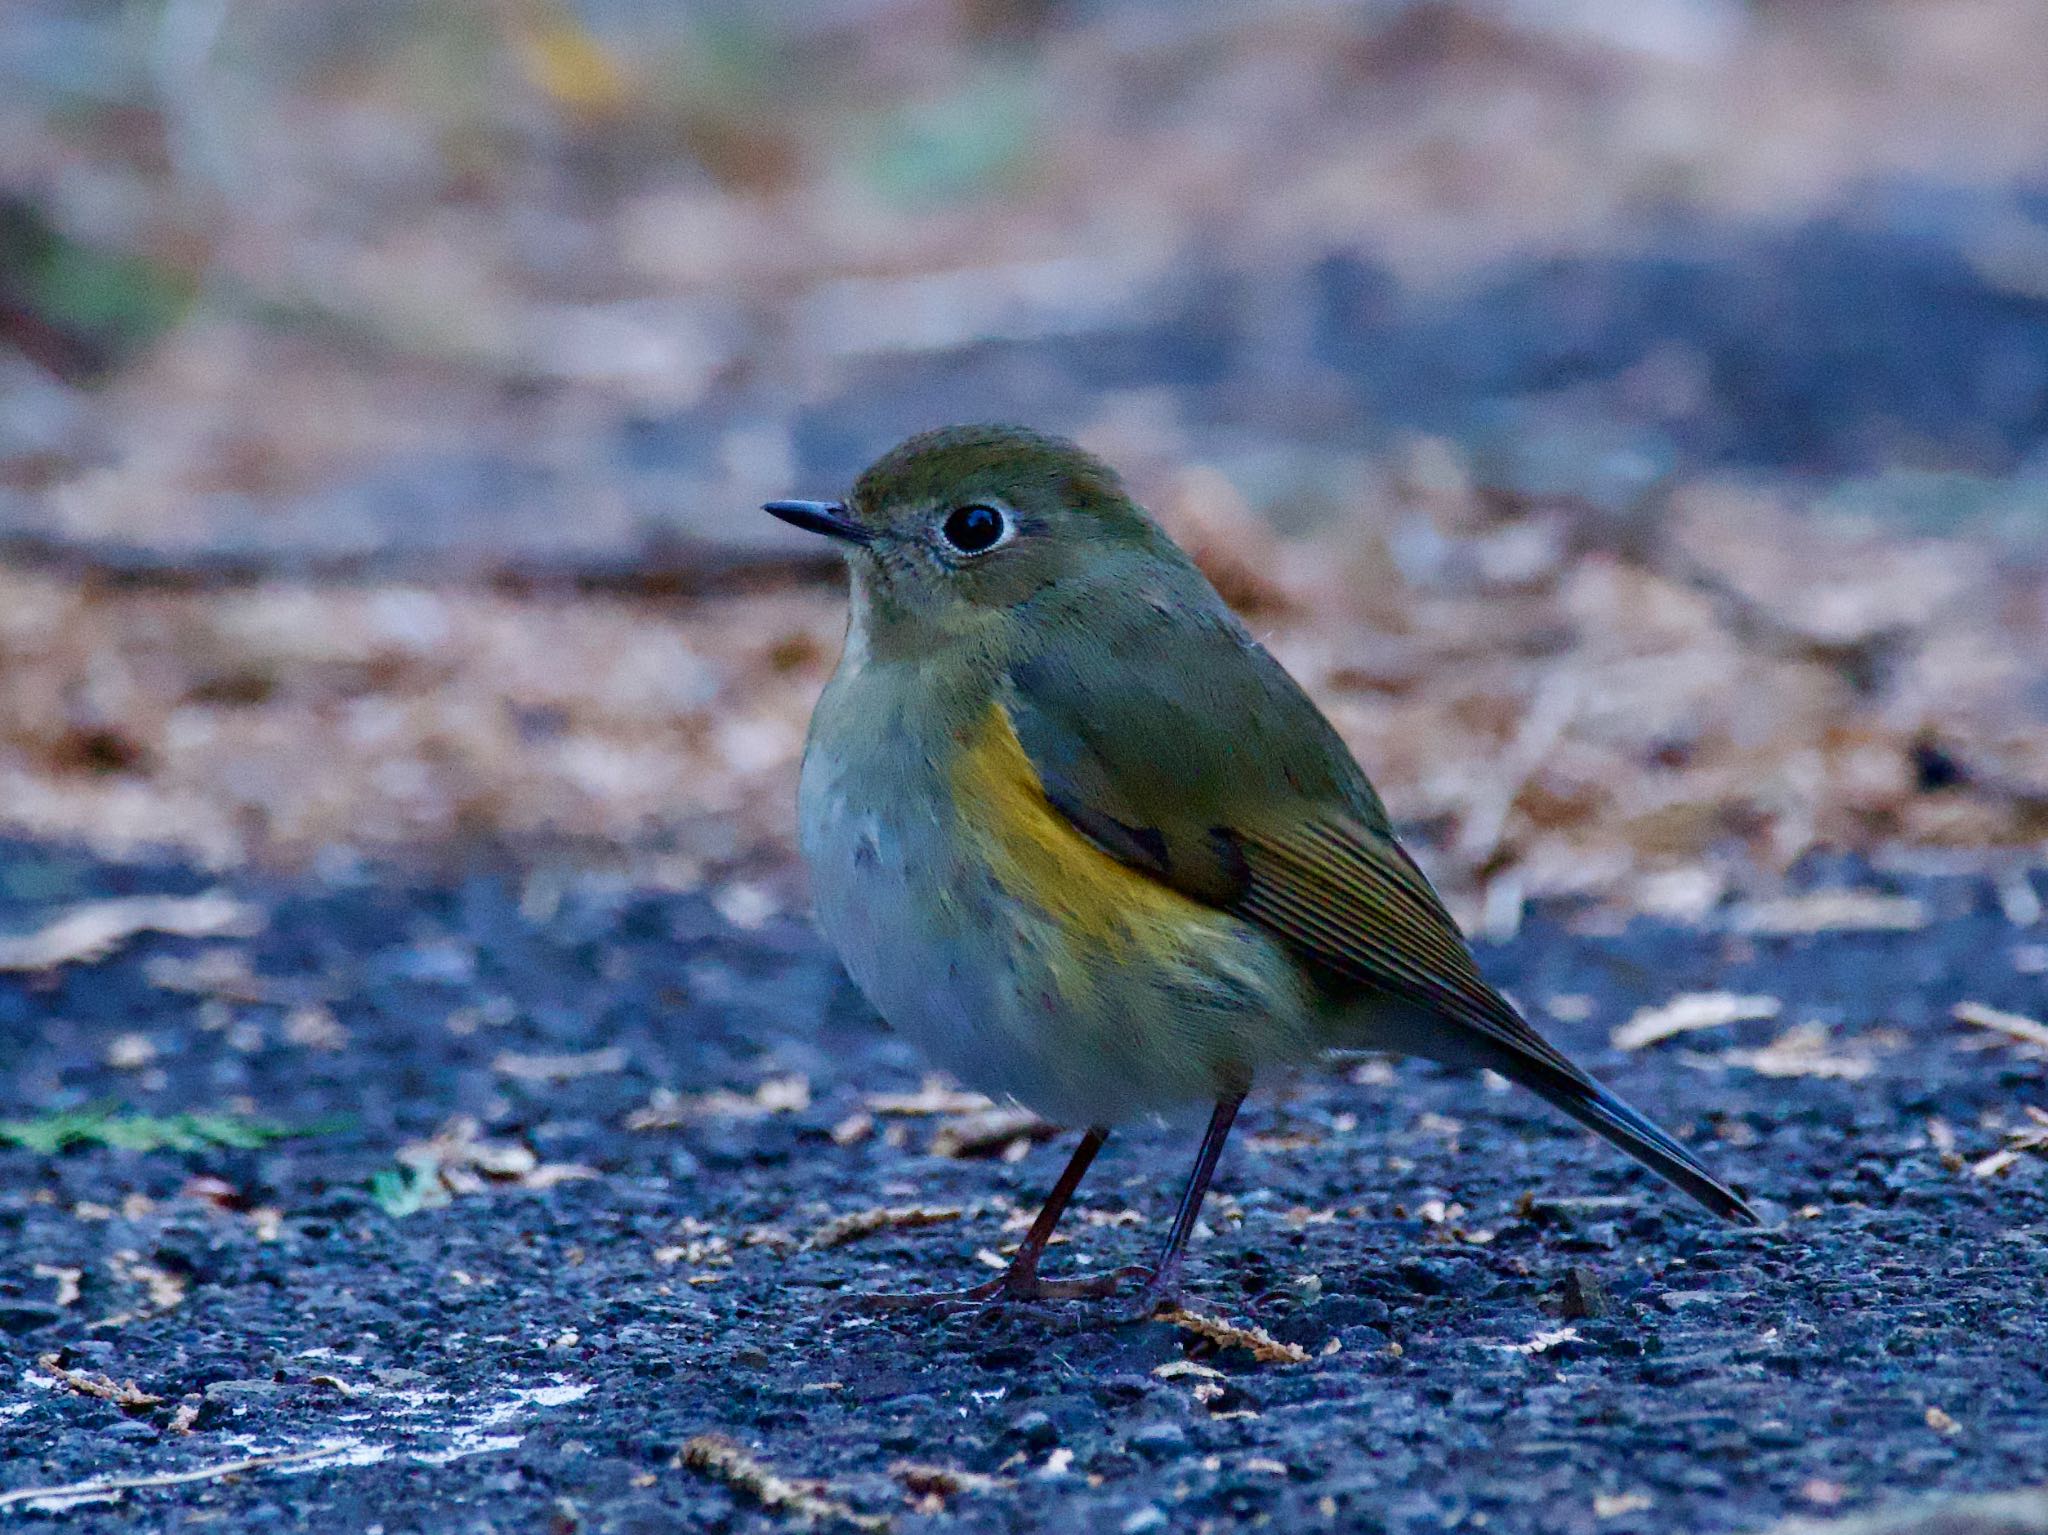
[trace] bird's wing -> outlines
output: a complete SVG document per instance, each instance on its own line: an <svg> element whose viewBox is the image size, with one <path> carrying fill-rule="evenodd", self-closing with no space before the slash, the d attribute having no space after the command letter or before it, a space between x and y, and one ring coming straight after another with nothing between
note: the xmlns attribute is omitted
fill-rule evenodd
<svg viewBox="0 0 2048 1535"><path fill-rule="evenodd" d="M1482 978L1453 919L1423 874L1396 839L1379 802L1334 730L1278 663L1240 631L1185 621L1170 635L1153 630L1161 653L1146 658L1136 636L1122 635L1124 655L1093 656L1085 669L1048 650L1013 668L1009 716L1050 804L1105 852L1194 898L1246 917L1275 933L1331 982L1396 993L1457 1017L1471 1027L1568 1070L1566 1060L1532 1031Z"/></svg>
<svg viewBox="0 0 2048 1535"><path fill-rule="evenodd" d="M1422 871L1396 840L1384 809L1335 731L1278 663L1234 624L1146 610L1132 623L1043 647L1011 667L1005 707L1049 803L1103 851L1188 896L1246 919L1277 936L1333 992L1412 1003L1443 1025L1426 1053L1460 1064L1489 1066L1533 1089L1721 1214L1743 1218L1749 1210L1672 1138L1607 1092L1541 1037L1481 975L1461 933Z"/></svg>

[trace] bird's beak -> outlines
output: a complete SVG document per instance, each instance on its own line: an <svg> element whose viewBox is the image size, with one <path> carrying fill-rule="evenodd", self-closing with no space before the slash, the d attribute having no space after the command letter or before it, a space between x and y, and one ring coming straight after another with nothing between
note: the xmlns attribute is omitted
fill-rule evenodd
<svg viewBox="0 0 2048 1535"><path fill-rule="evenodd" d="M867 529L851 518L844 503L800 500L783 500L766 503L762 509L771 515L802 530L821 534L844 541L865 544L872 540Z"/></svg>

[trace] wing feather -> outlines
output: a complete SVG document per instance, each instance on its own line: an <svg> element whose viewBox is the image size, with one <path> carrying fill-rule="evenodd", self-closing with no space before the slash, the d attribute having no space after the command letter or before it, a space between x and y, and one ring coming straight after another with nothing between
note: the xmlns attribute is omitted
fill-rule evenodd
<svg viewBox="0 0 2048 1535"><path fill-rule="evenodd" d="M1718 1213L1753 1222L1755 1215L1683 1146L1594 1081L1547 1041L1483 978L1459 928L1424 874L1395 838L1376 795L1331 727L1276 662L1232 625L1176 633L1203 651L1172 670L1194 696L1126 691L1111 695L1068 655L1042 654L1011 672L1010 716L1052 807L1111 856L1182 893L1257 924L1286 944L1336 994L1411 1003L1440 1024L1425 1052L1458 1064L1488 1066L1529 1087ZM1217 717L1241 722L1232 732L1203 728ZM1144 649L1126 634L1119 651Z"/></svg>

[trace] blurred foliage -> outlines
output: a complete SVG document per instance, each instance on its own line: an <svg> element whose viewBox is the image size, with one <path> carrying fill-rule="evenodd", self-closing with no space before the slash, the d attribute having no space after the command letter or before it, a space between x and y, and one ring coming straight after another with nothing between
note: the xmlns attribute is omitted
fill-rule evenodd
<svg viewBox="0 0 2048 1535"><path fill-rule="evenodd" d="M392 1219L401 1219L428 1209L444 1207L453 1201L435 1168L408 1164L395 1168L378 1170L370 1179L369 1190L372 1200Z"/></svg>
<svg viewBox="0 0 2048 1535"><path fill-rule="evenodd" d="M101 1147L142 1152L165 1150L189 1152L217 1149L255 1150L284 1139L323 1132L321 1127L296 1129L265 1120L224 1113L183 1113L163 1117L99 1108L49 1113L30 1120L0 1121L0 1144L49 1155L80 1147Z"/></svg>
<svg viewBox="0 0 2048 1535"><path fill-rule="evenodd" d="M37 206L22 198L0 196L0 336L66 381L88 383L104 377L179 322L193 295L192 278L132 255L95 249L60 232Z"/></svg>
<svg viewBox="0 0 2048 1535"><path fill-rule="evenodd" d="M1029 166L1033 139L1043 113L1040 98L1043 81L1029 72L997 62L932 99L903 104L877 125L867 171L876 191L898 206L921 206L986 194Z"/></svg>

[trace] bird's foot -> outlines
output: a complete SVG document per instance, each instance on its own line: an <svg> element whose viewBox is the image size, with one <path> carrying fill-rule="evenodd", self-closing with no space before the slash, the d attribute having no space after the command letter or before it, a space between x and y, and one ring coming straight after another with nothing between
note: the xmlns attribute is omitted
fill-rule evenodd
<svg viewBox="0 0 2048 1535"><path fill-rule="evenodd" d="M1182 1293L1180 1264L1173 1263L1155 1270L1140 1270L1146 1277L1146 1283L1128 1320L1136 1322L1151 1321L1162 1311L1180 1307Z"/></svg>
<svg viewBox="0 0 2048 1535"><path fill-rule="evenodd" d="M1033 1270L1013 1268L979 1285L952 1291L885 1293L836 1297L825 1304L829 1315L870 1315L909 1311L945 1316L1010 1304L1105 1298L1112 1295L1129 1279L1151 1273L1142 1267L1126 1267L1099 1274L1049 1280Z"/></svg>

